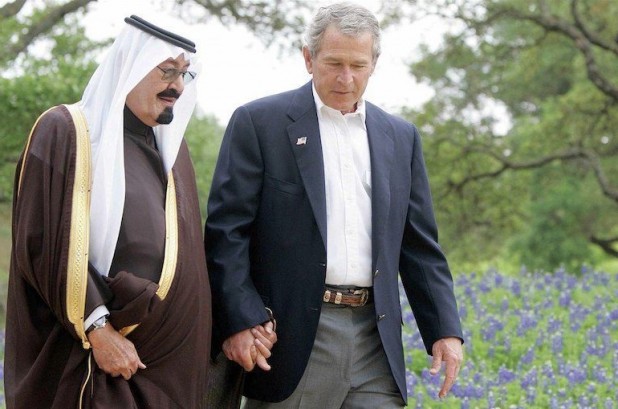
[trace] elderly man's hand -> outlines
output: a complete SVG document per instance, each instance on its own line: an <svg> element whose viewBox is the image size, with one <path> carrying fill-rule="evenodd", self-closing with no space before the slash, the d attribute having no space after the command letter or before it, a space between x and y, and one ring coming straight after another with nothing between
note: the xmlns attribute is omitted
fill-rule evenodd
<svg viewBox="0 0 618 409"><path fill-rule="evenodd" d="M463 359L463 353L462 342L459 338L453 337L449 337L438 340L432 345L432 351L433 359L430 374L433 375L439 374L443 361L445 365L445 378L438 396L441 398L445 397L453 385L458 375Z"/></svg>
<svg viewBox="0 0 618 409"><path fill-rule="evenodd" d="M94 358L97 364L102 371L114 377L121 376L128 381L138 370L147 368L141 361L135 348L134 344L123 336L108 323L105 327L92 331L87 335L92 348Z"/></svg>

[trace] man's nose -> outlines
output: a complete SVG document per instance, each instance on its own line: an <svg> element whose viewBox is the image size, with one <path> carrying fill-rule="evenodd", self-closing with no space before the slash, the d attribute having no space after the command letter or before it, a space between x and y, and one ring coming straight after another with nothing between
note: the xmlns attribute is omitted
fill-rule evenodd
<svg viewBox="0 0 618 409"><path fill-rule="evenodd" d="M168 88L176 89L175 90L179 93L177 94L182 94L182 93L184 89L184 76L181 74L173 81L169 83Z"/></svg>
<svg viewBox="0 0 618 409"><path fill-rule="evenodd" d="M338 81L344 84L348 84L352 82L353 81L353 77L352 70L348 67L342 67L341 71L338 76Z"/></svg>

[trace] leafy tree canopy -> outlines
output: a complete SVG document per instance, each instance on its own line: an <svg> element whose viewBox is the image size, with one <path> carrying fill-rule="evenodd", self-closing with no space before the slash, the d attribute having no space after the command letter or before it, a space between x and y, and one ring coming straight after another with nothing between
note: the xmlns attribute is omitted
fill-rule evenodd
<svg viewBox="0 0 618 409"><path fill-rule="evenodd" d="M618 19L618 3L608 0L571 0L567 1L493 0L463 1L419 1L415 12L438 15L450 22L452 29L438 48L423 47L421 58L410 67L413 75L436 90L435 96L417 112L407 109L406 114L420 125L425 137L425 148L446 247L458 260L487 259L514 254L517 261L535 268L552 268L561 263L595 262L600 258L618 257L618 134L618 30L614 22Z"/></svg>

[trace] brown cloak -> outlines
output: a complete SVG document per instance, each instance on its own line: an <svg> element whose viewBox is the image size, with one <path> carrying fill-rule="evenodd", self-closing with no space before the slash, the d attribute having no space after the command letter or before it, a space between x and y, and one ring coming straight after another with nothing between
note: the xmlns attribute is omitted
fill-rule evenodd
<svg viewBox="0 0 618 409"><path fill-rule="evenodd" d="M186 145L182 144L173 171L176 192L178 228L178 249L176 269L171 287L163 301L156 294L158 284L126 272L120 272L106 282L114 298L107 305L111 312L110 321L115 328L136 324L141 324L127 336L134 344L147 369L138 371L129 381L108 376L98 369L89 349L85 349L66 312L66 290L73 183L75 179L76 135L74 123L67 109L61 106L51 110L43 116L34 130L30 144L18 162L13 208L13 239L7 307L5 365L5 391L7 408L119 408L198 408L202 406L207 377L211 330L210 291L202 242L201 222L193 169ZM20 194L16 189L22 172ZM93 284L88 281L89 298Z"/></svg>

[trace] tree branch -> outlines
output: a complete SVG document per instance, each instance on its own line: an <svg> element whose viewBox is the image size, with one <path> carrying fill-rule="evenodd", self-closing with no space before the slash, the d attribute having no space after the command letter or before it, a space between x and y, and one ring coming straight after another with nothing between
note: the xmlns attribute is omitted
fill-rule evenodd
<svg viewBox="0 0 618 409"><path fill-rule="evenodd" d="M604 195L617 203L618 203L618 189L611 186L605 174L601 165L599 157L593 152L589 150L582 150L583 153L594 172L597 180L601 188Z"/></svg>
<svg viewBox="0 0 618 409"><path fill-rule="evenodd" d="M613 42L607 42L602 39L598 36L590 31L588 29L585 25L578 10L578 0L573 0L571 3L571 12L575 22L576 27L580 30L583 35L587 38L589 42L601 48L611 52L618 55L618 44Z"/></svg>
<svg viewBox="0 0 618 409"><path fill-rule="evenodd" d="M27 0L15 0L14 2L6 4L0 8L0 20L9 18L15 16L22 9L25 4Z"/></svg>
<svg viewBox="0 0 618 409"><path fill-rule="evenodd" d="M30 25L25 33L21 34L14 43L8 45L4 54L11 55L16 55L26 50L29 45L40 35L47 32L51 29L68 14L72 13L84 7L88 4L97 0L73 0L50 10L47 14L34 24Z"/></svg>
<svg viewBox="0 0 618 409"><path fill-rule="evenodd" d="M494 178L508 170L522 170L538 168L542 167L554 161L566 161L578 159L584 159L590 165L601 188L604 195L618 204L618 189L612 187L605 174L601 165L599 157L592 151L581 148L571 148L532 160L523 162L516 162L510 161L499 154L491 151L476 149L471 149L488 155L495 159L501 165L496 170L468 175L458 182L448 181L449 190L462 190L467 184L484 179Z"/></svg>
<svg viewBox="0 0 618 409"><path fill-rule="evenodd" d="M618 249L614 248L614 244L618 243L618 237L607 239L602 239L593 235L589 237L589 241L597 245L606 253L611 256L618 257Z"/></svg>
<svg viewBox="0 0 618 409"><path fill-rule="evenodd" d="M489 16L487 21L492 20L505 15L521 20L529 21L546 30L563 34L573 40L575 46L583 55L585 60L588 77L595 86L603 93L618 102L618 87L614 86L600 71L596 62L592 47L595 45L605 48L595 42L591 41L585 33L576 26L558 17L546 14L536 15L525 13L513 8L503 8L496 10L493 15ZM606 44L610 51L618 53L618 46Z"/></svg>

